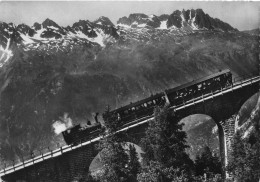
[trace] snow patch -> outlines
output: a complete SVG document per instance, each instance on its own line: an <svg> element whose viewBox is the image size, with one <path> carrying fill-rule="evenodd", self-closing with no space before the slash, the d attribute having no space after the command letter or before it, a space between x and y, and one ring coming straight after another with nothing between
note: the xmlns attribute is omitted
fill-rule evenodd
<svg viewBox="0 0 260 182"><path fill-rule="evenodd" d="M36 43L28 37L28 36L21 33L20 34L21 38L23 39L23 43L26 45L27 44L29 44Z"/></svg>
<svg viewBox="0 0 260 182"><path fill-rule="evenodd" d="M181 13L181 16L180 16L182 20L182 28L184 28L184 25L185 19L183 15L183 13Z"/></svg>
<svg viewBox="0 0 260 182"><path fill-rule="evenodd" d="M13 55L12 51L10 49L9 51L10 43L11 39L10 38L7 40L7 44L5 50L1 45L0 48L0 53L2 53L1 57L0 58L0 67L2 67Z"/></svg>
<svg viewBox="0 0 260 182"><path fill-rule="evenodd" d="M161 21L160 27L156 28L159 29L167 29L167 20L163 21Z"/></svg>
<svg viewBox="0 0 260 182"><path fill-rule="evenodd" d="M104 39L104 35L101 30L100 32L96 31L97 37L93 38L90 39L90 41L98 43L101 47L105 47L105 45L103 41Z"/></svg>
<svg viewBox="0 0 260 182"><path fill-rule="evenodd" d="M145 23L143 24L139 24L137 27L143 28L144 27L148 24Z"/></svg>
<svg viewBox="0 0 260 182"><path fill-rule="evenodd" d="M34 39L41 40L47 40L43 38L40 36L45 30L46 32L46 29L45 28L41 28L43 29L38 30L34 36L33 37Z"/></svg>
<svg viewBox="0 0 260 182"><path fill-rule="evenodd" d="M127 28L131 28L131 26L124 24L120 24L122 23L118 24L117 25L117 26Z"/></svg>
<svg viewBox="0 0 260 182"><path fill-rule="evenodd" d="M47 26L47 27L55 30L60 30L56 27L52 26Z"/></svg>
<svg viewBox="0 0 260 182"><path fill-rule="evenodd" d="M76 34L79 38L86 39L89 41L97 43L101 46L103 47L105 46L103 41L104 39L104 35L98 31L96 31L97 37L91 38L86 35L80 31L77 31Z"/></svg>
<svg viewBox="0 0 260 182"><path fill-rule="evenodd" d="M134 22L130 25L137 25L139 23L135 21L136 22Z"/></svg>
<svg viewBox="0 0 260 182"><path fill-rule="evenodd" d="M194 30L198 30L197 26L195 24L196 12L195 15L191 20L191 26L193 29ZM191 10L190 12L190 18L191 16Z"/></svg>
<svg viewBox="0 0 260 182"><path fill-rule="evenodd" d="M171 25L173 26L169 27L169 29L174 30L179 30L175 25Z"/></svg>
<svg viewBox="0 0 260 182"><path fill-rule="evenodd" d="M153 21L152 18L156 17L154 16L156 15L149 15L149 17L147 19L151 21Z"/></svg>

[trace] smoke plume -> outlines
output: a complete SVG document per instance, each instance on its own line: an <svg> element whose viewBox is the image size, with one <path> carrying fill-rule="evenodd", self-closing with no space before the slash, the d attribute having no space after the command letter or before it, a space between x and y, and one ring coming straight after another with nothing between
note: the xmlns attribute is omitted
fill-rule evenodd
<svg viewBox="0 0 260 182"><path fill-rule="evenodd" d="M68 118L68 113L64 113L63 117L59 117L59 120L55 121L57 122L54 122L52 126L53 126L54 131L57 135L69 128L73 126L72 121L72 120L69 116Z"/></svg>

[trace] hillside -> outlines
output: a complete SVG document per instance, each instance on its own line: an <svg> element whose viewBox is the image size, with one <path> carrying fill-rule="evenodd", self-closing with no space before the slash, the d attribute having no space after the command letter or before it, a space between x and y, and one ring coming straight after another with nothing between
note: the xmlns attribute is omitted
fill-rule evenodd
<svg viewBox="0 0 260 182"><path fill-rule="evenodd" d="M68 27L62 27L48 18L42 23L36 23L31 27L23 24L17 25L0 22L0 112L0 156L5 160L19 159L33 151L50 146L54 148L57 147L57 142L64 143L61 136L54 133L52 124L67 112L74 124L92 121L92 113L97 112L102 113L107 104L114 108L142 99L167 88L171 88L192 80L206 76L227 68L231 70L234 76L251 75L258 75L258 56L259 52L257 36L247 34L240 32L226 23L211 17L200 10L189 10L185 11L174 11L171 15L153 16L141 14L132 14L127 17L123 17L118 20L118 25L114 25L107 17L101 17L93 22L86 20L81 20Z"/></svg>

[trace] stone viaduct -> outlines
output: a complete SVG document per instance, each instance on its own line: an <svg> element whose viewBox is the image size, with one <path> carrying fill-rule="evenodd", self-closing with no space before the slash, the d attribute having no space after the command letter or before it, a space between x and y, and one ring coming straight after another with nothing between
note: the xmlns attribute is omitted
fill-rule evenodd
<svg viewBox="0 0 260 182"><path fill-rule="evenodd" d="M0 173L2 180L9 182L72 182L88 181L89 171L89 167L93 159L97 156L98 152L95 146L100 138L99 137L89 141L85 142L75 146L64 146L53 151L48 152L2 170ZM195 98L177 107L171 108L176 120L179 121L183 118L193 114L204 114L212 117L218 126L220 146L220 153L222 165L225 166L228 161L227 155L228 147L227 143L234 134L234 123L230 123L226 122L232 115L237 114L242 105L253 95L259 91L260 75L252 78L240 81L235 83L231 86L215 92ZM154 117L152 116L148 116L131 123L118 132L126 132L130 136L128 141L138 145L143 135L148 122Z"/></svg>

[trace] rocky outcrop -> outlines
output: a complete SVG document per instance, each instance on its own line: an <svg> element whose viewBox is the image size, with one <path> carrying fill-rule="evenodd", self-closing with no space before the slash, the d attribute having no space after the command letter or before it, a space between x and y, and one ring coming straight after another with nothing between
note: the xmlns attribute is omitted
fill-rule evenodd
<svg viewBox="0 0 260 182"><path fill-rule="evenodd" d="M168 28L174 26L178 28L181 28L182 26L182 21L183 21L181 17L181 11L177 10L178 11L174 11L169 17L167 21L167 26Z"/></svg>

